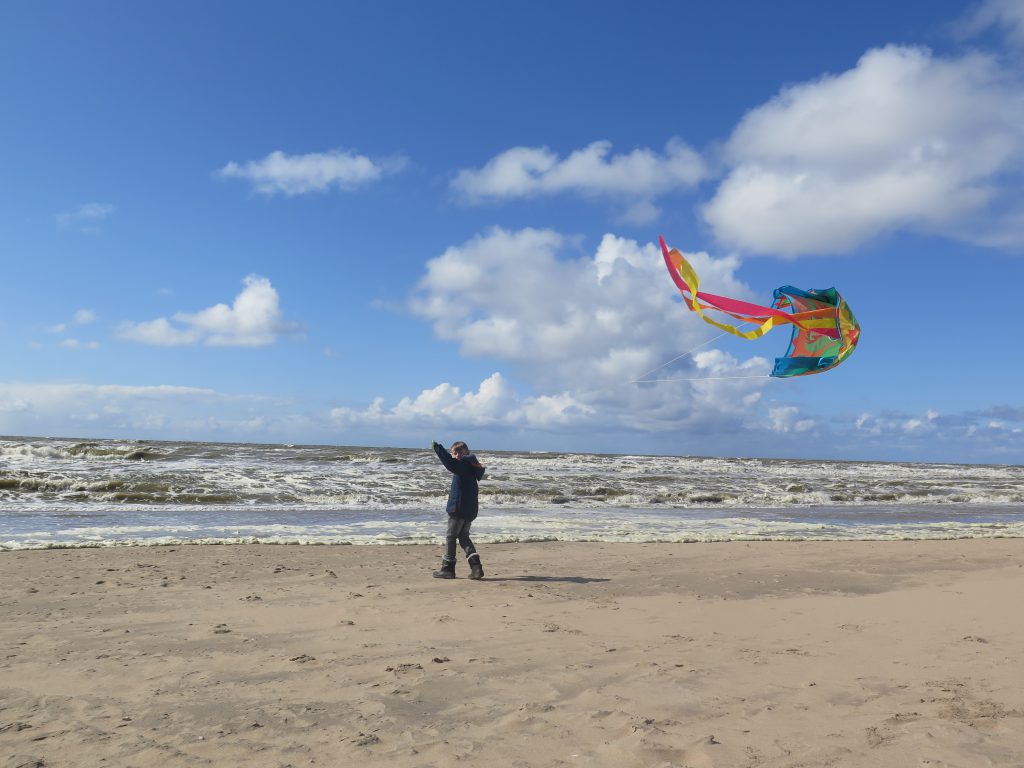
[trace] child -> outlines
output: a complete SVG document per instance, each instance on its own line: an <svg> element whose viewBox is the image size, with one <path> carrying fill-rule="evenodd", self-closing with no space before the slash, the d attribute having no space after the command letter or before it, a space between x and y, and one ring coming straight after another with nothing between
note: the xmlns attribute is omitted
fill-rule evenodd
<svg viewBox="0 0 1024 768"><path fill-rule="evenodd" d="M465 442L460 441L453 444L449 453L435 440L431 445L440 460L453 475L447 504L448 522L446 534L446 546L440 570L433 573L434 578L455 579L456 541L460 544L465 552L471 568L470 579L482 579L484 574L479 556L469 535L472 522L478 515L478 480L483 478L485 469L470 452Z"/></svg>

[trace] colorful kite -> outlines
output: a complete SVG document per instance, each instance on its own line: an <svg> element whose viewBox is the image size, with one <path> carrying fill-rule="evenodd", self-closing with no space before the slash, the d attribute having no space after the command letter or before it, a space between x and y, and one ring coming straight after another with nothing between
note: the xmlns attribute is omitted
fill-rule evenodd
<svg viewBox="0 0 1024 768"><path fill-rule="evenodd" d="M699 291L700 281L692 267L677 249L669 250L663 238L659 238L664 258L670 274L688 307L708 323L736 336L747 339L759 338L777 325L787 323L794 326L789 348L784 357L777 358L771 376L783 378L821 373L837 366L851 354L859 340L860 328L847 303L834 288L819 290L801 290L788 285L775 289L772 307L766 307ZM742 331L736 326L720 322L705 315L704 310L716 310L730 317L757 326L750 331Z"/></svg>

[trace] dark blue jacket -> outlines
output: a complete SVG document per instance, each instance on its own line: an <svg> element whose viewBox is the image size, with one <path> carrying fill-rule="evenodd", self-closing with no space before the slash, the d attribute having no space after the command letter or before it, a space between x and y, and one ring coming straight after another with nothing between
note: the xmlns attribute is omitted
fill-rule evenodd
<svg viewBox="0 0 1024 768"><path fill-rule="evenodd" d="M456 459L440 444L434 444L434 450L443 464L453 475L447 506L447 512L449 516L472 521L478 516L478 481L484 477L485 468L479 464L475 456L471 454L461 459Z"/></svg>

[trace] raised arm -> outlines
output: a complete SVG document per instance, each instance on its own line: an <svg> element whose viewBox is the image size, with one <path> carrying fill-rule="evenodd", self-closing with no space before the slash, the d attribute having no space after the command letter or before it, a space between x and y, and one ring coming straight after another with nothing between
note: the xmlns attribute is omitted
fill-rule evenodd
<svg viewBox="0 0 1024 768"><path fill-rule="evenodd" d="M432 446L439 459L450 472L457 474L461 474L462 470L462 466L460 462L453 458L443 445L435 441L433 441Z"/></svg>

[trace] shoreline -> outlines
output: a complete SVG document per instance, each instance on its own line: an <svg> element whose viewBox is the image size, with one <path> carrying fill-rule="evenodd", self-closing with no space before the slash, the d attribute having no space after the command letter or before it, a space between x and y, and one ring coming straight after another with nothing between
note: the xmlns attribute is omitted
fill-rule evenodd
<svg viewBox="0 0 1024 768"><path fill-rule="evenodd" d="M1005 539L1024 539L1024 504L928 504L886 505L822 505L809 507L647 508L616 507L563 510L560 515L529 508L489 509L483 522L474 530L474 540L485 545L550 543L631 544L751 543L766 542L946 541ZM110 520L96 518L90 525L74 527L74 515L24 515L23 530L10 525L0 533L0 552L128 547L133 548L206 545L213 546L433 546L441 543L443 515L432 507L391 513L382 510L342 513L332 518L320 510L278 515L276 510L246 511L244 517L209 519L190 517L192 510L146 510L146 516L163 514L157 527L150 517L119 521L115 514L102 510ZM142 535L128 535L140 525L149 529ZM269 514L275 521L263 522Z"/></svg>
<svg viewBox="0 0 1024 768"><path fill-rule="evenodd" d="M691 533L681 534L679 539L644 539L624 540L618 539L540 537L518 538L511 536L492 537L474 532L473 541L485 547L528 546L551 544L604 546L678 546L728 544L805 544L910 543L978 541L1024 541L1024 533L943 534L928 536L899 535L803 536L729 535L700 537ZM403 541L374 539L361 541L339 540L328 538L324 540L275 540L271 537L212 538L196 539L134 539L9 545L0 542L0 556L22 552L105 550L127 550L204 547L292 547L416 548L441 548L444 539L437 535L437 541ZM991 524L977 524L990 529Z"/></svg>
<svg viewBox="0 0 1024 768"><path fill-rule="evenodd" d="M359 762L413 768L460 763L471 766L738 766L764 768L804 765L1019 765L1024 749L1024 674L1016 662L1024 621L1015 608L1024 581L1024 538L914 541L786 541L716 542L714 547L662 544L542 542L480 545L487 578L471 582L461 553L455 582L431 579L441 551L439 545L181 545L0 551L0 616L0 752L11 765L333 765Z"/></svg>

